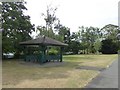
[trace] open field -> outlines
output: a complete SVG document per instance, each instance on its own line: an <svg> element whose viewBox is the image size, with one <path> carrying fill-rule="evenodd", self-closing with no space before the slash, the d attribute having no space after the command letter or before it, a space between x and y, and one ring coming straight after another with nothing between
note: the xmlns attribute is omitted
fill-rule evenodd
<svg viewBox="0 0 120 90"><path fill-rule="evenodd" d="M2 74L3 82L2 81L3 88L41 88L81 88L85 86L86 86L87 83L90 82L92 78L96 77L99 73L100 71L95 70L77 69L77 67L86 66L96 67L101 68L105 68L109 66L113 61L117 59L117 55L67 55L63 57L63 61L64 60L62 63L58 62L53 62L42 65L37 64L35 63L31 63L25 62L18 60L7 60L3 61L3 66L2 70L3 70Z"/></svg>

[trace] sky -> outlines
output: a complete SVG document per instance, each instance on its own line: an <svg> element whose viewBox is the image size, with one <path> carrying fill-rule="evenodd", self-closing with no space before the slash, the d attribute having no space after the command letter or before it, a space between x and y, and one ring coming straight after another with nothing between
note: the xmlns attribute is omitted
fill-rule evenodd
<svg viewBox="0 0 120 90"><path fill-rule="evenodd" d="M75 32L79 30L79 28L78 27L83 25L88 27L90 26L102 28L104 26L108 24L113 24L118 25L118 3L120 0L24 0L27 2L26 6L28 10L24 13L27 15L30 15L31 19L31 23L34 24L35 24L35 26L41 25L45 25L44 17L40 14L45 13L46 13L47 6L50 5L53 7L57 7L58 8L56 12L56 16L60 19L61 24L66 25L64 26L69 27L72 32ZM35 33L33 33L33 36L37 34Z"/></svg>

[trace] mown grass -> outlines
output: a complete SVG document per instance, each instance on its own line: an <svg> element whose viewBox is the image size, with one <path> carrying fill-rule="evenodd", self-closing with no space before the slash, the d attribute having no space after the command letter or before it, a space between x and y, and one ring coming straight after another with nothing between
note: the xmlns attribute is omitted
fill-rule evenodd
<svg viewBox="0 0 120 90"><path fill-rule="evenodd" d="M111 64L117 57L117 55L67 55L63 57L64 62L60 63L52 63L53 65L46 64L44 65L34 64L36 63L28 64L24 63L18 60L9 60L3 61L3 66L2 71L3 69L2 75L3 80L2 84L3 88L41 88L80 88L84 87L87 83L91 81L92 78L96 77L99 73L99 71L89 70L80 69L76 69L76 67L85 66L90 66L104 68ZM59 65L56 65L57 64Z"/></svg>
<svg viewBox="0 0 120 90"><path fill-rule="evenodd" d="M80 56L74 55L67 55L69 56L64 56L65 61L72 62L79 62L80 64L78 65L83 66L90 66L104 68L108 67L113 61L117 59L117 55L78 55Z"/></svg>

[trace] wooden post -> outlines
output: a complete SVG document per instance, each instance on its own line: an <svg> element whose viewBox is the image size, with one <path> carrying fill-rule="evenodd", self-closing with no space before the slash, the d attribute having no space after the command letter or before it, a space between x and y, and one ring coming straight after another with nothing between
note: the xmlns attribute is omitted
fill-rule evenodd
<svg viewBox="0 0 120 90"><path fill-rule="evenodd" d="M26 47L24 45L24 55L23 56L25 62L26 60Z"/></svg>
<svg viewBox="0 0 120 90"><path fill-rule="evenodd" d="M46 49L46 46L42 46L42 54L41 63L44 63L46 59L46 51L45 53Z"/></svg>
<svg viewBox="0 0 120 90"><path fill-rule="evenodd" d="M60 62L62 62L62 53L63 47L60 47Z"/></svg>

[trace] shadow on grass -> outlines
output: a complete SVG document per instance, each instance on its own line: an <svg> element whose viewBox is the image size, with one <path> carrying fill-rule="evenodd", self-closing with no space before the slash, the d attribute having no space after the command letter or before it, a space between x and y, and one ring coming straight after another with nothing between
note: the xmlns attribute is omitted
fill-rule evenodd
<svg viewBox="0 0 120 90"><path fill-rule="evenodd" d="M31 80L46 79L58 79L67 78L69 77L68 72L69 71L76 68L79 64L78 62L52 62L41 65L37 63L28 62L24 62L20 60L7 60L3 61L3 72L2 76L3 74L2 80L3 78L3 85L8 85L10 84L15 85L25 80Z"/></svg>
<svg viewBox="0 0 120 90"><path fill-rule="evenodd" d="M87 60L91 60L89 59L94 60L94 58L88 56L84 57L74 57L70 56L72 57L66 57L66 56L63 58L67 61L68 60L73 60L71 61L78 60L83 60L81 59Z"/></svg>
<svg viewBox="0 0 120 90"><path fill-rule="evenodd" d="M95 67L89 66L82 66L75 68L78 69L85 70L89 70L102 71L106 69L106 68Z"/></svg>

